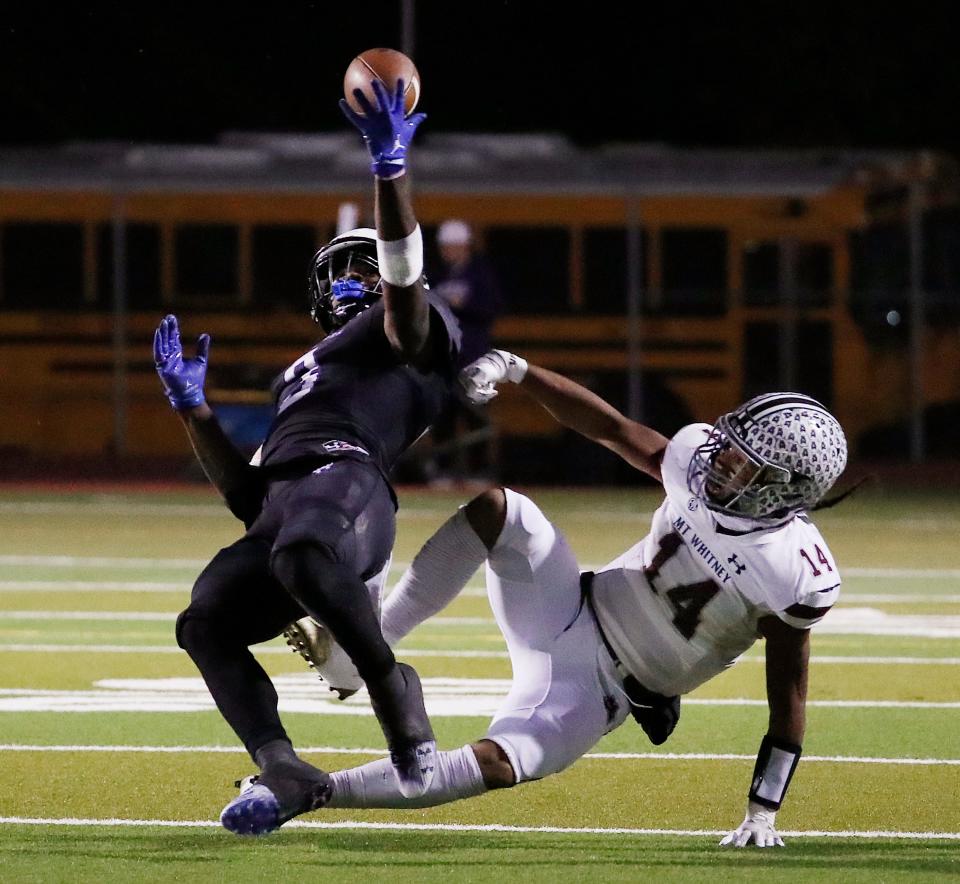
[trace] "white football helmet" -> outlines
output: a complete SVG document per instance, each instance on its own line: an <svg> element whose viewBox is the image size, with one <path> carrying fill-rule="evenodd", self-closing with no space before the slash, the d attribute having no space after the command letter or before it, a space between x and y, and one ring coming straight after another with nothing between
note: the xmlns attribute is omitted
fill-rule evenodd
<svg viewBox="0 0 960 884"><path fill-rule="evenodd" d="M801 393L779 392L758 396L718 419L706 442L694 451L688 469L688 487L709 509L733 516L761 519L777 519L798 511L811 509L820 501L844 470L847 457L847 444L841 425L822 404ZM732 448L753 467L752 474L732 485L730 473L717 467L718 454ZM719 496L716 489L725 489L725 493Z"/></svg>

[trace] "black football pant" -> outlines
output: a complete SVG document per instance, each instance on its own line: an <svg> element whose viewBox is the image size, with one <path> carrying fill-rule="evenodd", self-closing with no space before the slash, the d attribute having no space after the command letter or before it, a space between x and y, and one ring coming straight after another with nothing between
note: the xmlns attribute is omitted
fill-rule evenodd
<svg viewBox="0 0 960 884"><path fill-rule="evenodd" d="M188 608L177 618L177 640L196 663L219 709L252 756L265 742L287 737L277 711L278 698L272 682L247 647L278 636L287 624L307 614L323 622L350 656L364 681L379 679L390 672L396 660L383 639L378 618L364 581L381 571L392 549L395 533L395 508L388 486L373 464L345 459L334 461L304 476L270 483L263 511L242 539L220 551L197 578Z"/></svg>

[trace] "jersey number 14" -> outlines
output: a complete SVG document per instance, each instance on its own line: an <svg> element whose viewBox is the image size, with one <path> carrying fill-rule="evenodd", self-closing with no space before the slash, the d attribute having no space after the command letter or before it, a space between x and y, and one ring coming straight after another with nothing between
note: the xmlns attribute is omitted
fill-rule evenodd
<svg viewBox="0 0 960 884"><path fill-rule="evenodd" d="M672 622L675 627L687 640L692 639L700 622L702 609L719 592L720 588L714 580L707 580L696 583L676 586L662 591L657 588L654 582L664 564L677 553L683 544L681 537L675 532L670 532L660 539L658 551L651 562L644 570L649 586L654 593L666 598L674 614Z"/></svg>

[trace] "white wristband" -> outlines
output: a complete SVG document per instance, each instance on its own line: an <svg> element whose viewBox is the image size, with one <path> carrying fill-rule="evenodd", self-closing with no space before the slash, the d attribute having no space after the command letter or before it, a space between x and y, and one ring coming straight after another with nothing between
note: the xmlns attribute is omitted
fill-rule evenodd
<svg viewBox="0 0 960 884"><path fill-rule="evenodd" d="M526 360L515 354L502 350L493 350L505 363L504 378L508 381L514 383L520 383L524 378L528 369L528 364Z"/></svg>
<svg viewBox="0 0 960 884"><path fill-rule="evenodd" d="M382 280L394 287L407 287L419 280L423 271L423 239L419 223L408 236L400 240L388 241L377 239L377 251L379 270Z"/></svg>

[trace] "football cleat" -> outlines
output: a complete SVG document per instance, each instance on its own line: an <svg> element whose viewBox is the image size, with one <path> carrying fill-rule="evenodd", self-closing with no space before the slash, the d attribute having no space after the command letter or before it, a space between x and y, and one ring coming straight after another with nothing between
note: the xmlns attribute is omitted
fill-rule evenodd
<svg viewBox="0 0 960 884"><path fill-rule="evenodd" d="M327 683L330 691L335 692L341 701L355 694L363 685L354 665L345 652L335 641L327 628L309 617L305 617L288 625L283 634L288 645L307 662L308 666L316 671L321 680Z"/></svg>
<svg viewBox="0 0 960 884"><path fill-rule="evenodd" d="M295 816L324 807L329 800L332 790L330 778L325 772L303 763L307 776L303 777L304 769L291 770L281 764L278 770L258 775L249 775L236 782L240 792L221 812L220 821L224 828L238 835L260 836L271 833Z"/></svg>
<svg viewBox="0 0 960 884"><path fill-rule="evenodd" d="M259 776L246 776L235 784L240 788L240 795L232 800L221 812L220 821L224 828L238 835L258 836L270 833L280 827L280 816L279 803L272 791L258 782Z"/></svg>

